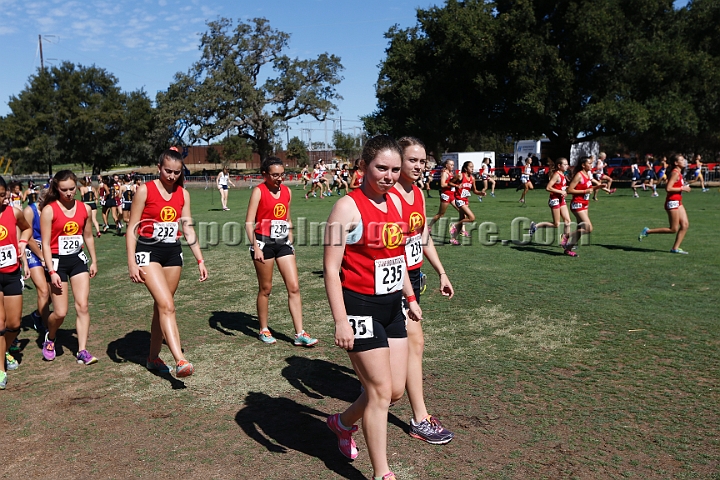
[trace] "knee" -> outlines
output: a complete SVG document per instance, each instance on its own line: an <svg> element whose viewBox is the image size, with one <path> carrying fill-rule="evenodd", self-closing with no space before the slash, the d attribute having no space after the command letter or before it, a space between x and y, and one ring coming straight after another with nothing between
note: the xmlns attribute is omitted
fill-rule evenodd
<svg viewBox="0 0 720 480"><path fill-rule="evenodd" d="M76 313L79 315L87 315L89 311L88 305L88 301L76 300L75 305Z"/></svg>
<svg viewBox="0 0 720 480"><path fill-rule="evenodd" d="M174 303L171 298L170 300L165 300L156 302L156 307L160 315L174 315L176 311Z"/></svg>
<svg viewBox="0 0 720 480"><path fill-rule="evenodd" d="M60 319L64 319L67 316L68 310L67 304L62 306L54 304L53 306L53 310L52 312L56 318Z"/></svg>
<svg viewBox="0 0 720 480"><path fill-rule="evenodd" d="M260 284L259 287L258 296L270 297L272 290L272 284Z"/></svg>
<svg viewBox="0 0 720 480"><path fill-rule="evenodd" d="M687 230L689 227L689 221L687 220L683 220L680 225L682 230Z"/></svg>
<svg viewBox="0 0 720 480"><path fill-rule="evenodd" d="M288 282L286 286L287 290L289 296L294 296L299 295L300 291L299 284L298 282Z"/></svg>
<svg viewBox="0 0 720 480"><path fill-rule="evenodd" d="M368 403L374 403L378 405L388 405L391 403L393 395L393 391L390 378L379 383L375 383L366 387L368 398ZM400 396L402 396L401 392Z"/></svg>
<svg viewBox="0 0 720 480"><path fill-rule="evenodd" d="M408 329L408 345L410 354L418 355L422 355L424 348L425 343L424 338L422 331L413 331L412 333Z"/></svg>
<svg viewBox="0 0 720 480"><path fill-rule="evenodd" d="M43 285L44 284L37 285L36 283L36 288L37 296L42 299L45 300L49 299L50 292L48 287L47 284Z"/></svg>

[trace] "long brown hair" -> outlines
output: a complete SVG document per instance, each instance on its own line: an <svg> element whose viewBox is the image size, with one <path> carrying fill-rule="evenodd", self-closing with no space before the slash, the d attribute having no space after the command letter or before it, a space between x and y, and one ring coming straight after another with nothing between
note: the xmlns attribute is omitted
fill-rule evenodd
<svg viewBox="0 0 720 480"><path fill-rule="evenodd" d="M38 207L39 211L40 211L47 205L60 198L60 194L58 188L59 183L66 180L71 179L77 184L77 176L70 170L61 170L56 173L51 182L44 199L40 203Z"/></svg>

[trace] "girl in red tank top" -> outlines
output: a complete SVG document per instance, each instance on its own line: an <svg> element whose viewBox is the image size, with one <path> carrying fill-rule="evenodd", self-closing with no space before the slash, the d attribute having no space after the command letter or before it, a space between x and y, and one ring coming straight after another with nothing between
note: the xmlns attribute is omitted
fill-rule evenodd
<svg viewBox="0 0 720 480"><path fill-rule="evenodd" d="M444 165L444 167L440 174L440 203L438 211L427 224L427 228L431 230L434 223L444 216L449 205L452 205L457 211L458 209L454 201L454 196L456 185L455 164L453 159L446 159Z"/></svg>
<svg viewBox="0 0 720 480"><path fill-rule="evenodd" d="M77 314L76 325L78 343L77 362L87 365L96 363L97 359L86 350L90 324L90 317L88 309L90 285L90 281L97 273L97 261L91 224L88 220L91 211L90 206L74 199L77 188L76 176L67 169L56 173L48 191L40 207L41 213L40 217L43 259L50 278L51 296L53 309L48 318L48 329L43 347L43 358L48 361L54 360L56 332L63 323L68 310L69 297L68 286L72 287ZM91 262L88 268L88 259L82 245L86 245Z"/></svg>
<svg viewBox="0 0 720 480"><path fill-rule="evenodd" d="M186 358L181 346L174 302L174 294L179 284L183 263L182 247L178 239L181 229L198 264L200 283L209 277L191 220L190 196L184 185L182 157L174 146L161 154L158 161L159 178L139 186L133 198L126 237L128 271L132 282L145 284L154 300L149 353L146 363L147 369L167 374L171 369L159 356L165 340L176 364L175 373L177 377L186 377L194 373L194 367Z"/></svg>
<svg viewBox="0 0 720 480"><path fill-rule="evenodd" d="M0 333L0 389L5 389L7 382L7 376L6 369L13 370L17 368L19 364L8 351L17 337L20 330L23 304L22 292L23 288L20 271L20 259L25 259L25 249L31 239L32 227L26 220L21 211L5 201L10 192L4 179L0 176L0 291L3 295L0 304ZM19 228L21 232L19 241L16 233ZM23 263L27 268L27 259ZM39 253L35 245L34 250Z"/></svg>
<svg viewBox="0 0 720 480"><path fill-rule="evenodd" d="M349 351L350 359L364 387L364 392L346 411L328 417L328 426L338 437L338 445L343 454L352 459L359 454L351 433L358 429L354 424L362 418L374 476L381 477L389 473L386 448L388 403L380 399L398 400L405 389L408 347L401 306L402 294L406 296L409 303L409 317L411 321L420 321L422 313L415 297L405 266L401 206L398 199L388 193L399 178L402 162L402 149L390 136L378 135L365 143L360 167L365 173L362 187L337 201L329 217L325 232L324 279L329 302L335 323L335 344ZM398 312L401 318L386 317L387 312Z"/></svg>
<svg viewBox="0 0 720 480"><path fill-rule="evenodd" d="M571 221L566 203L567 183L566 171L568 170L568 160L561 156L554 164L554 170L550 177L546 189L550 194L548 204L551 210L553 221L537 223L531 221L530 232L531 237L539 228L552 228L557 229L562 219L564 226L564 232L561 237L560 245L564 248L569 238Z"/></svg>
<svg viewBox="0 0 720 480"><path fill-rule="evenodd" d="M450 236L451 234L450 244L457 245L461 244L456 237L458 233L469 238L471 234L464 229L464 223L471 223L475 221L475 216L469 205L470 199L473 193L480 197L485 194L476 188L475 177L473 176L474 166L472 162L466 160L462 167L458 186L455 193L455 205L460 214L459 221L450 228Z"/></svg>
<svg viewBox="0 0 720 480"><path fill-rule="evenodd" d="M436 250L428 229L424 225L426 217L425 202L421 190L414 184L422 174L427 160L425 147L419 139L412 137L402 137L398 142L403 148L403 156L400 180L396 183L392 193L400 199L405 229L406 245L406 258L409 276L417 297L420 293L421 275L420 268L423 264L423 254L429 262L439 277L440 291L446 298L453 298L454 291ZM408 366L406 388L413 415L410 425L410 435L433 444L444 444L452 440L454 434L443 427L437 419L428 413L423 393L423 373L422 364L424 344L424 336L421 323L409 321L407 325L408 343Z"/></svg>
<svg viewBox="0 0 720 480"><path fill-rule="evenodd" d="M268 328L269 306L269 298L272 288L273 267L276 262L285 284L288 294L288 303L295 330L294 346L312 347L319 342L303 330L302 305L293 240L292 224L290 216L291 191L283 184L285 173L282 161L274 156L262 161L261 170L265 181L253 189L248 206L245 225L247 235L253 245L250 249L258 281L257 307L259 326L259 339L268 344L275 344L276 340Z"/></svg>
<svg viewBox="0 0 720 480"><path fill-rule="evenodd" d="M669 221L669 228L660 228L650 229L647 227L643 228L638 238L641 241L650 234L676 234L676 238L670 252L680 254L688 254L680 246L689 227L689 222L687 213L682 203L682 193L691 191L690 186L685 184L683 177L684 171L687 166L687 161L682 155L676 154L671 157L669 161L669 166L670 174L666 186L667 198L666 196L665 207Z"/></svg>
<svg viewBox="0 0 720 480"><path fill-rule="evenodd" d="M591 174L592 166L592 159L589 157L580 157L573 171L573 177L566 191L573 196L571 206L571 210L577 219L578 227L570 237L564 248L567 255L574 257L578 255L572 250L578 242L582 234L589 234L594 230L588 214L588 206L590 197L596 188L602 188L600 184L592 178Z"/></svg>

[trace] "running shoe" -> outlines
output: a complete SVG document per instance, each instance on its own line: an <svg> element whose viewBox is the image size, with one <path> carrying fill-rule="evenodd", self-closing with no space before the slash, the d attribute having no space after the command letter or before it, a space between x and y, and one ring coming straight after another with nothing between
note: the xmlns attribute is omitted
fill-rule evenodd
<svg viewBox="0 0 720 480"><path fill-rule="evenodd" d="M660 195L656 192L655 192L650 196L654 197L658 197Z"/></svg>
<svg viewBox="0 0 720 480"><path fill-rule="evenodd" d="M466 230L462 230L460 234L464 237L471 237L471 233Z"/></svg>
<svg viewBox="0 0 720 480"><path fill-rule="evenodd" d="M181 360L181 361L177 363L176 370L176 377L188 377L194 373L194 369L193 365L189 362L185 360Z"/></svg>
<svg viewBox="0 0 720 480"><path fill-rule="evenodd" d="M531 237L536 233L537 229L537 225L536 223L531 221L531 225L529 231L529 233Z"/></svg>
<svg viewBox="0 0 720 480"><path fill-rule="evenodd" d="M11 370L15 370L19 367L19 363L17 361L13 356L6 352L5 355L5 360L6 370L11 371Z"/></svg>
<svg viewBox="0 0 720 480"><path fill-rule="evenodd" d="M457 229L455 224L452 224L449 231L451 236L455 236L457 233Z"/></svg>
<svg viewBox="0 0 720 480"><path fill-rule="evenodd" d="M385 480L397 480L397 478L393 472L391 471L381 477L374 477L374 479Z"/></svg>
<svg viewBox="0 0 720 480"><path fill-rule="evenodd" d="M642 241L642 239L647 237L648 235L649 228L648 227L644 227L640 233L637 240Z"/></svg>
<svg viewBox="0 0 720 480"><path fill-rule="evenodd" d="M427 288L427 277L424 273L420 272L420 288L419 290L421 295L422 295L426 292Z"/></svg>
<svg viewBox="0 0 720 480"><path fill-rule="evenodd" d="M45 328L42 322L42 318L38 312L37 310L36 310L31 313L31 318L33 322L33 326L35 330L41 333L45 332Z"/></svg>
<svg viewBox="0 0 720 480"><path fill-rule="evenodd" d="M97 238L100 238L102 234L101 233L99 230L97 233Z"/></svg>
<svg viewBox="0 0 720 480"><path fill-rule="evenodd" d="M272 344L276 343L276 340L272 335L270 331L266 329L259 332L259 339L262 341L267 344Z"/></svg>
<svg viewBox="0 0 720 480"><path fill-rule="evenodd" d="M617 189L616 188L612 188L609 193L611 195L615 193Z"/></svg>
<svg viewBox="0 0 720 480"><path fill-rule="evenodd" d="M318 343L319 339L311 338L308 333L303 330L300 334L295 334L294 345L299 346L311 347Z"/></svg>
<svg viewBox="0 0 720 480"><path fill-rule="evenodd" d="M358 430L358 426L354 425L349 429L343 428L340 424L340 414L335 414L327 417L327 424L329 429L335 433L338 439L338 447L341 453L346 457L353 460L358 456L357 446L351 434Z"/></svg>
<svg viewBox="0 0 720 480"><path fill-rule="evenodd" d="M560 244L563 249L565 249L566 246L569 239L569 237L568 235L563 233L561 237L561 241Z"/></svg>
<svg viewBox="0 0 720 480"><path fill-rule="evenodd" d="M634 198L639 198L639 194L638 193L634 193Z"/></svg>
<svg viewBox="0 0 720 480"><path fill-rule="evenodd" d="M151 371L156 371L160 373L170 373L170 367L160 358L158 357L154 359L147 358L146 363L146 368Z"/></svg>
<svg viewBox="0 0 720 480"><path fill-rule="evenodd" d="M49 333L50 332L46 332L45 336L45 340L43 343L42 350L43 358L47 361L53 361L56 356L54 341L50 341L48 337Z"/></svg>
<svg viewBox="0 0 720 480"><path fill-rule="evenodd" d="M409 434L413 437L434 445L440 445L449 443L454 437L454 433L444 428L440 422L440 421L431 415L428 416L417 424L413 418L410 422L410 430Z"/></svg>
<svg viewBox="0 0 720 480"><path fill-rule="evenodd" d="M308 200L309 198L308 199L308 194L306 192L305 196L305 199Z"/></svg>
<svg viewBox="0 0 720 480"><path fill-rule="evenodd" d="M103 227L103 232L107 232L109 228L109 225L108 224L104 224Z"/></svg>
<svg viewBox="0 0 720 480"><path fill-rule="evenodd" d="M90 365L98 362L98 359L90 354L87 350L82 350L77 353L76 358L78 364Z"/></svg>
<svg viewBox="0 0 720 480"><path fill-rule="evenodd" d="M706 192L709 191L709 188L704 188L703 187L702 192Z"/></svg>
<svg viewBox="0 0 720 480"><path fill-rule="evenodd" d="M525 203L525 199L520 199L519 202L524 204Z"/></svg>
<svg viewBox="0 0 720 480"><path fill-rule="evenodd" d="M491 193L491 196L494 197L495 197L495 195L492 191Z"/></svg>
<svg viewBox="0 0 720 480"><path fill-rule="evenodd" d="M0 371L0 390L4 390L6 388L7 382L7 376L6 372L2 371Z"/></svg>
<svg viewBox="0 0 720 480"><path fill-rule="evenodd" d="M449 242L453 245L459 246L460 244L460 243L457 239L453 238L451 238Z"/></svg>
<svg viewBox="0 0 720 480"><path fill-rule="evenodd" d="M564 254L569 256L572 257L576 257L579 255L571 249L565 249L564 252Z"/></svg>
<svg viewBox="0 0 720 480"><path fill-rule="evenodd" d="M677 249L672 249L671 248L670 253L677 254L682 254L686 255L690 253L680 248Z"/></svg>
<svg viewBox="0 0 720 480"><path fill-rule="evenodd" d="M482 198L483 197L477 196L478 201L481 202L483 201Z"/></svg>
<svg viewBox="0 0 720 480"><path fill-rule="evenodd" d="M9 348L9 352L12 353L16 353L20 352L20 342L18 338L16 337L14 341L12 343Z"/></svg>

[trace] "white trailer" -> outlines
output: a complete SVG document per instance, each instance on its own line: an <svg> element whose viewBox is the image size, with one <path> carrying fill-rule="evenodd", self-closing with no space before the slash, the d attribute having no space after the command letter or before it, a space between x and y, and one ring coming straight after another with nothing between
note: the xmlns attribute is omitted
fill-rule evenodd
<svg viewBox="0 0 720 480"><path fill-rule="evenodd" d="M495 164L495 152L451 152L442 154L442 163L449 159L454 161L456 171L460 170L466 161L470 161L473 163L474 173L478 173L481 169L484 158L490 158L490 168L494 168Z"/></svg>

